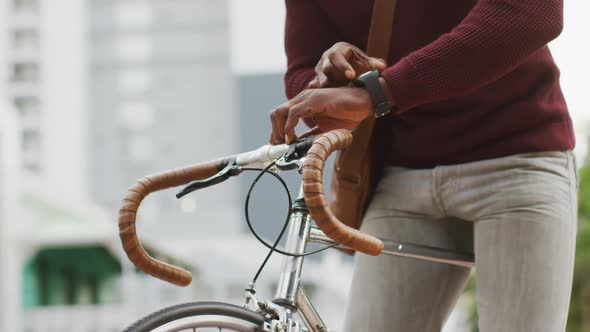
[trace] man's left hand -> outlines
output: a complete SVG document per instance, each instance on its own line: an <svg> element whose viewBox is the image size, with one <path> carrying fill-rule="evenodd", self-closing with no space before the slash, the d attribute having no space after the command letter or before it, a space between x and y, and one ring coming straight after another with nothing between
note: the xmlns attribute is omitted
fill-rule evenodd
<svg viewBox="0 0 590 332"><path fill-rule="evenodd" d="M373 112L373 107L371 97L365 89L354 87L341 87L337 88L311 89L302 91L299 95L284 103L270 113L272 128L270 139L270 144L291 143L297 139L295 129L300 117L309 117L313 119L322 132L341 128L352 129Z"/></svg>

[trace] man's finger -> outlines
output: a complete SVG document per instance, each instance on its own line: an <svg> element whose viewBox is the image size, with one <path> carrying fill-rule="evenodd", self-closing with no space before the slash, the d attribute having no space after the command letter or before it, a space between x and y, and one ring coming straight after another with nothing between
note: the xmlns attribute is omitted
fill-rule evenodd
<svg viewBox="0 0 590 332"><path fill-rule="evenodd" d="M372 69L374 70L376 69L381 71L386 69L387 66L385 61L382 59L370 57L369 59L369 63Z"/></svg>
<svg viewBox="0 0 590 332"><path fill-rule="evenodd" d="M310 136L314 136L322 133L322 129L318 126L315 126L308 131L298 136L300 137L297 138L302 139Z"/></svg>
<svg viewBox="0 0 590 332"><path fill-rule="evenodd" d="M318 88L320 87L319 76L317 76L308 84L308 88Z"/></svg>
<svg viewBox="0 0 590 332"><path fill-rule="evenodd" d="M272 129L270 138L269 142L273 145L279 144L281 143L280 132L279 125L280 127L280 122L278 118L277 110L275 110L270 113L271 127Z"/></svg>
<svg viewBox="0 0 590 332"><path fill-rule="evenodd" d="M286 134L285 129L285 125L288 116L289 110L292 106L297 104L308 96L308 92L305 90L293 98L284 103L280 105L274 110L271 113L271 121L273 133L275 140L277 144L281 144L285 142L285 138Z"/></svg>
<svg viewBox="0 0 590 332"><path fill-rule="evenodd" d="M322 71L320 75L320 87L324 88L329 86L327 85L334 81L335 81L333 75L337 75L337 71L334 67L332 63L328 60L323 62ZM322 80L321 79L322 75L326 79Z"/></svg>
<svg viewBox="0 0 590 332"><path fill-rule="evenodd" d="M317 81L318 79L318 86L319 88L323 88L328 87L330 83L329 78L323 73L325 72L320 71L318 74Z"/></svg>
<svg viewBox="0 0 590 332"><path fill-rule="evenodd" d="M275 139L274 136L273 132L271 130L271 133L269 139L269 144L272 145L276 145L278 144Z"/></svg>
<svg viewBox="0 0 590 332"><path fill-rule="evenodd" d="M323 63L323 59L324 55L322 55L322 57L318 62L314 68L315 74L316 72L316 76L315 80L318 80L319 82L319 75L321 74Z"/></svg>
<svg viewBox="0 0 590 332"><path fill-rule="evenodd" d="M377 58L373 58L368 56L363 52L359 50L356 50L350 54L350 63L357 72L354 74L360 75L368 71L377 69L379 70L383 70L387 67L384 62Z"/></svg>
<svg viewBox="0 0 590 332"><path fill-rule="evenodd" d="M286 143L289 144L298 138L297 137L295 132L295 128L298 124L301 113L303 113L308 109L307 105L309 100L305 100L300 103L296 104L290 108L288 114L287 119L285 123L285 135Z"/></svg>
<svg viewBox="0 0 590 332"><path fill-rule="evenodd" d="M338 73L338 78L344 78L348 80L354 79L355 73L354 69L344 55L340 52L331 52L328 56L329 61Z"/></svg>
<svg viewBox="0 0 590 332"><path fill-rule="evenodd" d="M320 80L320 88L324 88L338 86L346 85L350 80L346 75L354 76L350 65L344 65L340 62L340 69L328 58L323 62L321 71ZM334 56L329 55L327 56L334 58ZM347 62L345 59L341 61ZM347 75L346 72L350 72ZM323 76L326 79L322 79Z"/></svg>

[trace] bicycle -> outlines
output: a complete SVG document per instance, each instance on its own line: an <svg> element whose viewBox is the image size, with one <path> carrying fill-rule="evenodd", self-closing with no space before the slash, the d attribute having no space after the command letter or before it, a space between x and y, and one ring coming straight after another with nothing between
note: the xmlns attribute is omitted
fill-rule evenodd
<svg viewBox="0 0 590 332"><path fill-rule="evenodd" d="M452 251L394 240L381 239L344 225L332 214L325 200L322 179L325 162L334 151L346 148L352 140L352 134L345 130L335 130L327 133L308 137L290 145L266 145L254 150L236 155L144 177L128 190L119 212L119 233L126 254L136 267L147 274L179 286L188 286L192 278L190 272L157 260L149 256L141 245L136 232L136 214L142 200L150 193L169 188L186 185L177 195L178 198L197 190L216 185L247 170L261 171L250 188L246 202L246 219L254 235L270 250L253 280L245 290L245 301L242 306L217 302L198 302L181 304L163 309L137 321L124 331L131 332L169 332L206 330L294 332L312 331L317 332L329 331L300 284L304 257L329 248L358 251L370 255L394 255L469 267L473 266L474 258L472 254ZM274 244L269 244L259 237L253 229L248 218L248 198L257 181L265 174L272 174L287 188L277 172L296 169L303 175L299 196L292 202L289 194L290 208L286 222ZM255 294L255 281L274 251L284 255L275 298L269 301L257 298ZM310 253L304 252L308 243L319 243L326 246ZM276 247L286 230L285 250L280 250ZM311 224L313 217L318 227Z"/></svg>

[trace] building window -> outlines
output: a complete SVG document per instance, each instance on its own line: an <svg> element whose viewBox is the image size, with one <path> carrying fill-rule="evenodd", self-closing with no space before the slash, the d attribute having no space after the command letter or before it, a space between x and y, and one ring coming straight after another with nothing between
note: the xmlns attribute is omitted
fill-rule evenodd
<svg viewBox="0 0 590 332"><path fill-rule="evenodd" d="M24 128L38 128L40 124L40 119L39 102L38 98L34 97L19 97L14 99L15 107L19 110Z"/></svg>
<svg viewBox="0 0 590 332"><path fill-rule="evenodd" d="M151 25L153 21L153 8L149 3L145 2L124 2L117 5L116 10L116 18L118 26L129 27L145 27Z"/></svg>
<svg viewBox="0 0 590 332"><path fill-rule="evenodd" d="M38 65L35 63L18 63L13 66L13 82L25 82L30 83L38 81L39 71Z"/></svg>
<svg viewBox="0 0 590 332"><path fill-rule="evenodd" d="M117 54L121 59L131 61L143 61L147 60L151 58L153 53L153 42L149 35L124 35L116 39L116 46Z"/></svg>
<svg viewBox="0 0 590 332"><path fill-rule="evenodd" d="M40 134L38 130L25 129L22 133L22 143L21 141L22 148L23 166L28 170L36 172L40 170L40 150L41 145Z"/></svg>
<svg viewBox="0 0 590 332"><path fill-rule="evenodd" d="M22 144L23 150L28 151L38 151L40 148L40 134L38 131L34 130L24 130L22 136Z"/></svg>
<svg viewBox="0 0 590 332"><path fill-rule="evenodd" d="M37 49L39 46L39 34L36 30L30 29L20 29L13 32L13 45L16 50L22 49Z"/></svg>
<svg viewBox="0 0 590 332"><path fill-rule="evenodd" d="M24 169L30 172L34 173L38 173L41 171L41 167L37 157L35 160L29 160L27 159L23 161L23 165Z"/></svg>
<svg viewBox="0 0 590 332"><path fill-rule="evenodd" d="M14 99L14 104L17 109L23 114L38 114L39 112L39 102L38 98L34 97L19 97Z"/></svg>
<svg viewBox="0 0 590 332"><path fill-rule="evenodd" d="M34 12L38 11L39 7L39 3L38 0L14 0L13 4L14 6L14 10L18 12Z"/></svg>
<svg viewBox="0 0 590 332"><path fill-rule="evenodd" d="M153 124L155 119L155 114L153 106L149 103L145 101L130 101L122 103L119 107L119 112L121 119L121 121L126 128L138 130L150 128Z"/></svg>
<svg viewBox="0 0 590 332"><path fill-rule="evenodd" d="M153 76L152 72L146 69L130 69L122 71L118 74L117 81L118 87L121 92L126 93L142 93L148 91L152 87L153 81Z"/></svg>

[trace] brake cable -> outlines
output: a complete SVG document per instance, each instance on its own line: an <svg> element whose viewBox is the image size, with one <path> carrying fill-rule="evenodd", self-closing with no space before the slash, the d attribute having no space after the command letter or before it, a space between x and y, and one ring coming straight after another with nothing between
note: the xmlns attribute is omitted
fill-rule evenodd
<svg viewBox="0 0 590 332"><path fill-rule="evenodd" d="M241 167L235 164L235 160L229 164L216 174L209 178L195 181L184 187L181 191L176 194L177 199L189 194L194 191L218 184L225 181L231 177L239 175L243 171L258 171L259 173L250 185L245 202L245 217L248 228L254 237L262 244L269 249L268 253L259 268L252 282L254 284L273 253L276 252L286 256L295 257L303 257L315 254L333 247L337 246L337 244L333 244L307 253L299 254L284 251L277 248L288 226L292 211L292 197L287 184L281 176L269 170L276 165L278 160L284 160L285 164L280 166L287 168L291 168L294 166L299 166L295 161L302 156L303 150L307 150L312 141L310 138L306 138L289 149L289 151L282 157L270 163L264 168L255 168ZM272 245L264 240L255 230L250 219L249 210L250 199L253 191L259 181L265 174L270 174L280 182L286 193L288 198L288 209L284 224L278 236Z"/></svg>
<svg viewBox="0 0 590 332"><path fill-rule="evenodd" d="M240 168L244 171L258 171L260 172L253 181L248 191L245 202L245 216L248 227L257 240L265 246L270 249L255 275L250 285L254 285L271 256L274 252L293 257L303 257L315 254L333 247L337 246L337 244L329 245L324 247L307 253L299 254L287 252L277 248L288 226L292 210L292 196L286 183L281 176L269 170L276 164L275 160L263 169L257 168ZM250 219L249 212L249 205L251 194L258 182L265 174L270 174L280 181L288 197L288 212L283 226L273 245L271 245L261 238L255 230Z"/></svg>

